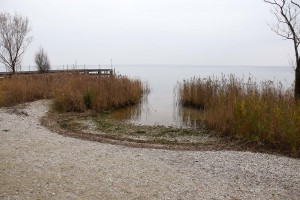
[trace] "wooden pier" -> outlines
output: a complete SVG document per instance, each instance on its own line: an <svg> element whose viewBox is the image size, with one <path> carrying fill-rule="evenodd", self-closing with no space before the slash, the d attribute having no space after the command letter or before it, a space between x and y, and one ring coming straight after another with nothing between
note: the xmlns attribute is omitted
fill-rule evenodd
<svg viewBox="0 0 300 200"><path fill-rule="evenodd" d="M76 73L94 75L98 75L113 76L114 74L114 70L112 69L72 69L70 70L50 70L46 72L42 73L44 74L63 73ZM38 71L18 71L14 74L21 75L39 74L41 73ZM12 72L0 72L0 77L10 76L13 75Z"/></svg>

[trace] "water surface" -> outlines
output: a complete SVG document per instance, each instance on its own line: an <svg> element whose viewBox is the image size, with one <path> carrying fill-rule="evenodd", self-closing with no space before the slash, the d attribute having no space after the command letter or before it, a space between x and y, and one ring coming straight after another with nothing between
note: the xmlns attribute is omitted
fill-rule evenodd
<svg viewBox="0 0 300 200"><path fill-rule="evenodd" d="M120 74L129 76L132 78L138 78L148 83L151 89L151 93L143 98L143 100L140 105L118 111L113 115L117 118L124 119L133 124L150 125L159 125L179 127L193 127L198 126L202 116L198 110L194 109L181 107L177 102L176 93L176 88L178 81L181 82L192 77L200 77L204 78L212 75L217 76L233 74L246 80L251 77L259 81L269 80L280 81L286 86L290 86L293 82L294 78L293 68L289 67L281 67L277 66L273 67L265 66L207 66L185 65L116 65L115 70Z"/></svg>

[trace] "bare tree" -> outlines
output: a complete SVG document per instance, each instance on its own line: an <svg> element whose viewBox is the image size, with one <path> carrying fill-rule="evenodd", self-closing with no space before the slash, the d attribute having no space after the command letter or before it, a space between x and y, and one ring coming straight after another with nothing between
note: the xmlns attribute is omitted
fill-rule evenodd
<svg viewBox="0 0 300 200"><path fill-rule="evenodd" d="M287 40L292 40L295 54L295 64L296 62L295 71L295 87L294 91L295 99L298 100L300 99L300 66L299 53L298 49L300 42L300 24L299 20L300 8L299 4L292 0L264 0L264 2L272 5L271 13L276 17L277 23L272 26L270 26L272 31L273 31L278 35L282 37Z"/></svg>
<svg viewBox="0 0 300 200"><path fill-rule="evenodd" d="M12 73L15 73L16 67L20 65L22 56L24 54L33 38L29 34L30 30L29 25L29 21L27 17L24 17L18 14L12 15L8 13L0 13L0 62L2 63L12 71Z"/></svg>
<svg viewBox="0 0 300 200"><path fill-rule="evenodd" d="M34 59L37 66L38 71L42 73L47 72L50 70L50 62L48 58L47 54L41 46L36 53L35 55L35 59Z"/></svg>

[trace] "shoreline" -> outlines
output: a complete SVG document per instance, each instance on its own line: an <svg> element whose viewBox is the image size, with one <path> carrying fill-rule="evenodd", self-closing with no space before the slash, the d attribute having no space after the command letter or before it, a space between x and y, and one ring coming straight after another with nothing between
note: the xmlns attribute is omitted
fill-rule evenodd
<svg viewBox="0 0 300 200"><path fill-rule="evenodd" d="M281 156L247 152L227 151L174 151L159 149L135 148L88 141L62 136L41 126L41 118L47 114L49 101L42 100L11 108L0 108L0 115L0 198L5 199L95 199L103 198L110 199L132 199L136 198L143 199L160 199L164 198L177 199L181 198L196 199L296 199L300 196L300 160Z"/></svg>
<svg viewBox="0 0 300 200"><path fill-rule="evenodd" d="M110 120L105 118L103 121L107 121L101 126L112 127L107 130L99 130L92 118L97 118L94 113L89 112L77 113L64 113L48 112L41 120L43 126L47 127L48 129L61 135L84 140L123 146L135 148L141 148L160 149L182 151L235 151L259 153L264 153L272 155L283 156L294 158L299 158L298 154L294 154L289 151L284 151L273 146L259 142L233 138L229 136L223 136L210 130L202 129L192 129L158 126L138 126L117 120ZM153 136L153 130L158 132L159 137ZM59 121L68 121L63 123L64 127L63 129L59 123ZM171 132L175 132L175 136L169 136ZM118 134L114 133L115 131L124 133ZM189 133L187 136L185 131Z"/></svg>

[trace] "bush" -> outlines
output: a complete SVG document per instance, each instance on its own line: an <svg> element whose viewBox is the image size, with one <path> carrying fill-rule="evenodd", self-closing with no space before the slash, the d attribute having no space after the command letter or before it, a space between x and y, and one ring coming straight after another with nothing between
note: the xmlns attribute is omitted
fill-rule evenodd
<svg viewBox="0 0 300 200"><path fill-rule="evenodd" d="M84 98L84 103L87 109L91 109L92 107L93 100L95 96L95 94L91 91L87 91L84 93L83 100Z"/></svg>

